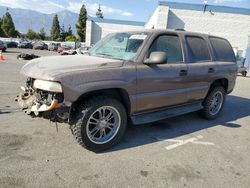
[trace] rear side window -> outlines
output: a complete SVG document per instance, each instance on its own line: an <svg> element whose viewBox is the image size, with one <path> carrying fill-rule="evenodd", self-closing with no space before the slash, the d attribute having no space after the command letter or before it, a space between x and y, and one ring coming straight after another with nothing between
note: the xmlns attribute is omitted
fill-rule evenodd
<svg viewBox="0 0 250 188"><path fill-rule="evenodd" d="M188 51L189 58L192 63L203 61L210 61L211 59L209 51L208 46L205 40L199 37L187 36L186 39L187 43Z"/></svg>
<svg viewBox="0 0 250 188"><path fill-rule="evenodd" d="M166 52L167 54L168 59L168 63L174 63L183 62L182 50L180 42L179 37L174 35L161 35L155 40L149 50L149 54L152 52L159 51Z"/></svg>
<svg viewBox="0 0 250 188"><path fill-rule="evenodd" d="M211 37L209 38L212 46L215 53L216 60L219 61L234 62L236 61L235 56L235 55L231 46L227 40L219 38L213 37Z"/></svg>

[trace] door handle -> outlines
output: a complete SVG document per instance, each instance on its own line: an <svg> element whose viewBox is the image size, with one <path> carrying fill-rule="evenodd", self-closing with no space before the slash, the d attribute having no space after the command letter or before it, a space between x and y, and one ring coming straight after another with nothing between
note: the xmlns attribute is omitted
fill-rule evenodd
<svg viewBox="0 0 250 188"><path fill-rule="evenodd" d="M213 68L209 68L208 71L208 73L214 73L215 71L215 69Z"/></svg>
<svg viewBox="0 0 250 188"><path fill-rule="evenodd" d="M181 70L179 74L181 76L187 76L188 75L188 71L186 70Z"/></svg>

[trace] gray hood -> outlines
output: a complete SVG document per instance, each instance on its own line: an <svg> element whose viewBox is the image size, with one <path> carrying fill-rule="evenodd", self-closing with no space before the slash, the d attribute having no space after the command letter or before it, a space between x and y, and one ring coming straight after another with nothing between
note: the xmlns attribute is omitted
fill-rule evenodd
<svg viewBox="0 0 250 188"><path fill-rule="evenodd" d="M114 59L98 57L85 55L71 55L67 56L53 56L40 58L32 60L23 66L20 73L28 77L45 80L55 80L55 78L71 72L87 70L94 69L110 68L114 67L118 67L122 66L123 62L124 61Z"/></svg>

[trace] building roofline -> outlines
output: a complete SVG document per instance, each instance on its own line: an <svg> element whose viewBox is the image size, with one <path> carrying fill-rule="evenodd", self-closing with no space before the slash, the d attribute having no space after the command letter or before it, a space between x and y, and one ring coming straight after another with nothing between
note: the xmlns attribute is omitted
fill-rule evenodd
<svg viewBox="0 0 250 188"><path fill-rule="evenodd" d="M145 24L145 22L134 21L120 20L110 19L98 18L90 16L88 16L88 20L91 21L97 22L99 23L103 23L118 24L125 25L140 26L144 26Z"/></svg>
<svg viewBox="0 0 250 188"><path fill-rule="evenodd" d="M159 0L158 5L167 6L174 9L181 9L188 10L203 11L204 9L204 4L199 4L183 3L167 1L160 1ZM226 13L237 14L250 15L250 9L242 8L237 8L233 7L223 6L207 5L206 9L207 11L218 12Z"/></svg>

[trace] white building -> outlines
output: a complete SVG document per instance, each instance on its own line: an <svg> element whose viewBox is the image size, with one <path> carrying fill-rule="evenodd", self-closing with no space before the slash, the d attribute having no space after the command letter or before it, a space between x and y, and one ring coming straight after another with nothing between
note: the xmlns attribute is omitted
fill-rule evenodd
<svg viewBox="0 0 250 188"><path fill-rule="evenodd" d="M223 37L229 40L234 48L240 50L245 50L250 44L250 9L228 7L222 6L182 3L160 1L157 7L150 18L146 23L142 22L126 21L107 19L101 19L89 17L87 21L86 42L87 45L93 44L109 33L130 30L143 29L141 28L156 29L184 29L187 31L191 31L210 34Z"/></svg>
<svg viewBox="0 0 250 188"><path fill-rule="evenodd" d="M133 30L144 29L145 22L126 21L122 20L104 19L91 17L89 16L87 21L86 28L86 45L90 45L94 44L98 41L103 37L110 33L124 31Z"/></svg>

